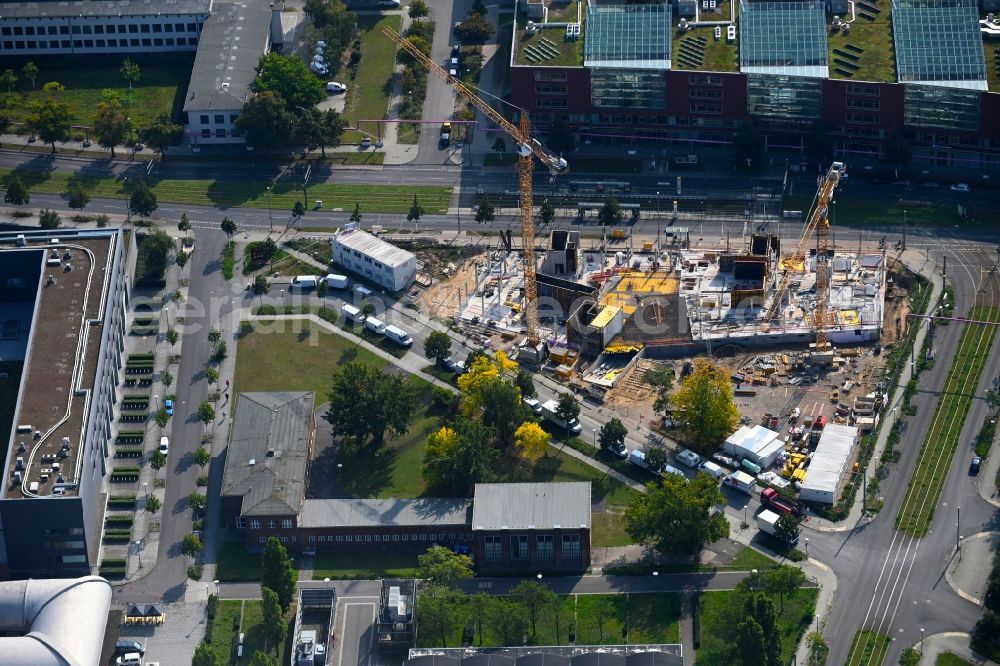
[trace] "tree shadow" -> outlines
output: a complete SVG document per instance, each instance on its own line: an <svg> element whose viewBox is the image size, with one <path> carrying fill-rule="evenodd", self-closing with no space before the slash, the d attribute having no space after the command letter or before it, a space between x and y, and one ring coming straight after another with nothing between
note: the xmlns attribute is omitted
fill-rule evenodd
<svg viewBox="0 0 1000 666"><path fill-rule="evenodd" d="M371 442L360 446L352 445L342 446L340 450L340 461L343 467L339 469L341 491L350 497L375 497L383 490L391 485L394 466L398 455L397 450L391 447L377 445Z"/></svg>
<svg viewBox="0 0 1000 666"><path fill-rule="evenodd" d="M24 184L29 190L51 180L54 169L53 158L49 155L39 155L19 165L9 174L4 184L9 183L10 179L15 176L19 177Z"/></svg>

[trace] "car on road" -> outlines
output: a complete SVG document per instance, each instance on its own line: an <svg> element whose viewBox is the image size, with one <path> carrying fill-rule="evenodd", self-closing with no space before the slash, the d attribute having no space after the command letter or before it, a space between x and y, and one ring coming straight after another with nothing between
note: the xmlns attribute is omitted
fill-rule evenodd
<svg viewBox="0 0 1000 666"><path fill-rule="evenodd" d="M911 184L909 180L903 179L902 180L898 180L893 183L894 186L909 188Z"/></svg>
<svg viewBox="0 0 1000 666"><path fill-rule="evenodd" d="M166 399L164 403L164 407L167 415L172 417L173 413L173 399Z"/></svg>
<svg viewBox="0 0 1000 666"><path fill-rule="evenodd" d="M326 91L329 93L343 93L347 91L347 86L341 82L331 81L326 84Z"/></svg>
<svg viewBox="0 0 1000 666"><path fill-rule="evenodd" d="M379 7L388 8L398 8L401 4L401 0L380 0L376 3Z"/></svg>
<svg viewBox="0 0 1000 666"><path fill-rule="evenodd" d="M452 125L450 121L446 121L441 125L440 136L440 144L446 148L450 143L451 133L452 129Z"/></svg>
<svg viewBox="0 0 1000 666"><path fill-rule="evenodd" d="M927 189L931 189L935 190L940 188L940 184L936 181L927 181L922 183L921 183L920 187Z"/></svg>
<svg viewBox="0 0 1000 666"><path fill-rule="evenodd" d="M536 399L532 398L524 398L523 403L537 415L539 415L542 413L542 409L540 401Z"/></svg>
<svg viewBox="0 0 1000 666"><path fill-rule="evenodd" d="M970 464L969 470L969 474L975 476L980 472L982 461L981 457L975 456L972 460Z"/></svg>
<svg viewBox="0 0 1000 666"><path fill-rule="evenodd" d="M453 77L457 77L458 75L458 70L456 66L449 66L448 73L449 75Z"/></svg>
<svg viewBox="0 0 1000 666"><path fill-rule="evenodd" d="M971 191L971 189L969 185L965 183L956 183L950 186L950 190L956 192L967 193Z"/></svg>
<svg viewBox="0 0 1000 666"><path fill-rule="evenodd" d="M167 455L169 451L169 438L166 436L161 436L159 444L159 452L165 455Z"/></svg>
<svg viewBox="0 0 1000 666"><path fill-rule="evenodd" d="M457 65L457 59L460 55L460 45L456 44L452 46L451 53L451 58L456 61Z"/></svg>

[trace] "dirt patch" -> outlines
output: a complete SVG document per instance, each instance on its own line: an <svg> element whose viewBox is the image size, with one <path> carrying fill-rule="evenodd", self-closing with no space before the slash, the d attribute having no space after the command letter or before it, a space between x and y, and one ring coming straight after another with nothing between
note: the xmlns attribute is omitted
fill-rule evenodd
<svg viewBox="0 0 1000 666"><path fill-rule="evenodd" d="M458 312L460 299L467 300L476 290L477 260L485 259L485 255L477 254L470 257L455 256L456 262L447 255L443 256L441 252L420 253L425 272L433 276L437 281L423 292L417 301L432 317L439 318L453 317Z"/></svg>

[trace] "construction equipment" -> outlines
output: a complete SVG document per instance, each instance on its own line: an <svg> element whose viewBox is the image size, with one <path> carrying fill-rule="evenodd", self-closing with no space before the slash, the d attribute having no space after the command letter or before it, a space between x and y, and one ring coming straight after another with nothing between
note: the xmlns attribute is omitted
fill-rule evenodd
<svg viewBox="0 0 1000 666"><path fill-rule="evenodd" d="M518 146L520 185L520 201L522 220L522 240L524 263L524 294L526 339L519 352L518 359L540 364L546 353L538 335L536 265L534 251L533 199L532 178L534 156L547 167L553 176L567 171L568 165L565 160L544 148L540 142L532 137L530 120L527 111L519 109L520 123L516 126L482 99L468 86L447 72L419 49L391 28L385 27L383 33L476 108L514 140Z"/></svg>
<svg viewBox="0 0 1000 666"><path fill-rule="evenodd" d="M805 265L807 250L814 233L817 233L816 298L813 319L816 340L812 357L813 362L821 361L827 357L832 362L826 331L832 320L828 311L829 293L829 244L830 230L828 211L833 194L846 168L842 162L834 162L825 174L820 177L816 200L811 214L793 254L785 260L786 267L783 273L770 306L763 320L770 322L776 319L781 312L792 276L788 266Z"/></svg>

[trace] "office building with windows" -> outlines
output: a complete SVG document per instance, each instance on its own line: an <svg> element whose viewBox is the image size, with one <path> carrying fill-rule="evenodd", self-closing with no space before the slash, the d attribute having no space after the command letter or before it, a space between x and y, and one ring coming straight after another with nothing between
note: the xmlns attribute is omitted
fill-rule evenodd
<svg viewBox="0 0 1000 666"><path fill-rule="evenodd" d="M693 153L700 147L728 145L744 119L752 119L769 147L803 153L809 134L822 130L832 138L838 158L854 163L884 159L890 138L901 134L912 146L914 159L923 163L972 167L987 171L1000 167L1000 125L988 121L1000 111L1000 21L991 12L998 9L996 0L872 0L854 3L854 15L843 0L672 0L663 4L591 1L534 3L517 0L518 19L510 37L512 102L529 111L542 134L557 116L567 122L581 142L636 147L662 146L665 153Z"/></svg>
<svg viewBox="0 0 1000 666"><path fill-rule="evenodd" d="M98 563L110 468L109 453L122 370L126 319L136 258L131 233L120 230L0 232L0 438L7 444L3 456L3 488L0 494L0 577L27 578L87 576Z"/></svg>

